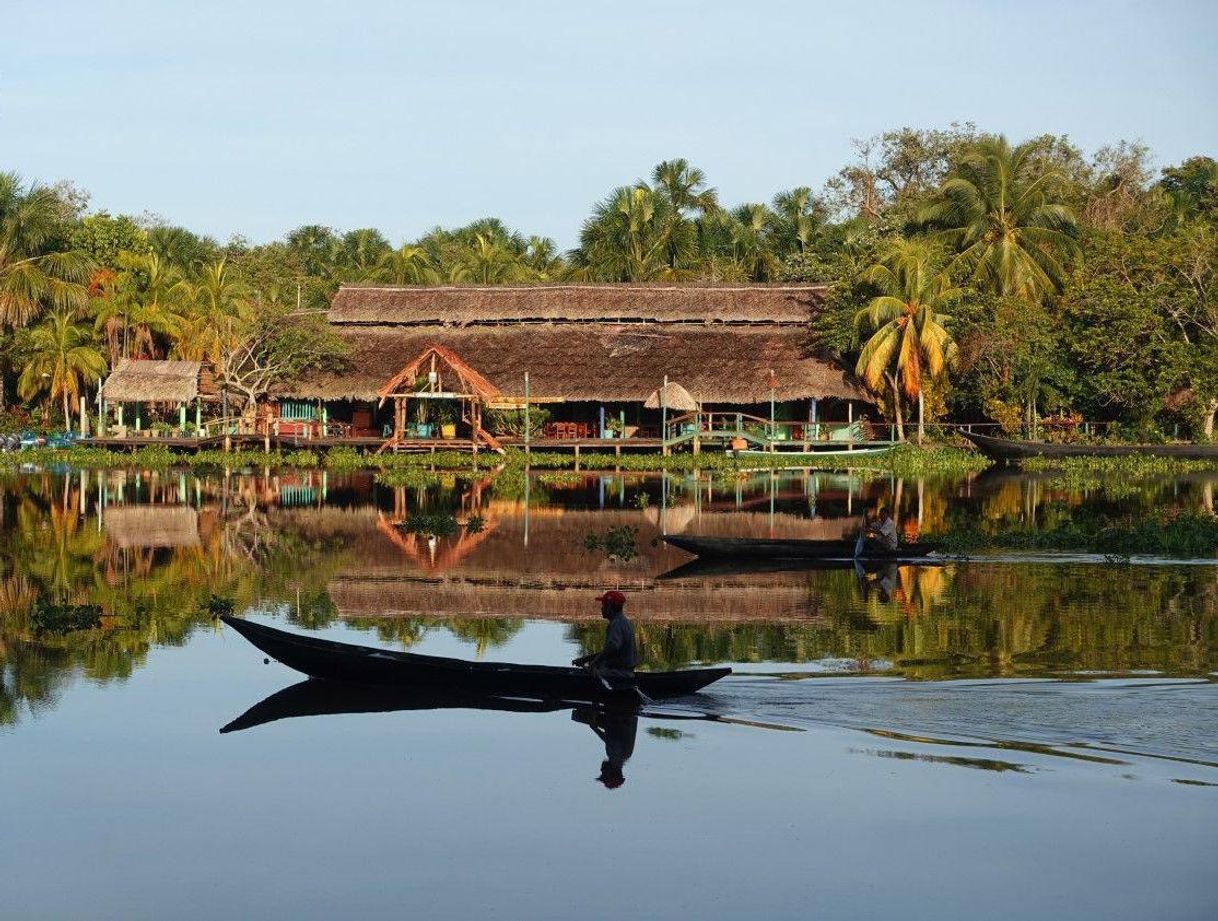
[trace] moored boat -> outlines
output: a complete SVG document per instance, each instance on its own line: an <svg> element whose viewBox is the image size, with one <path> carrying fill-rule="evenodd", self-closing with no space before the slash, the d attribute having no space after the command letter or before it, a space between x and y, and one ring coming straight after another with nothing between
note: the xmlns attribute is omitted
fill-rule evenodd
<svg viewBox="0 0 1218 921"><path fill-rule="evenodd" d="M617 682L612 687L584 668L470 661L366 647L292 633L231 616L223 616L222 620L256 647L283 664L312 678L405 688L459 689L477 693L544 699L588 701L635 695L635 686L649 698L668 698L689 695L732 673L727 667L664 672L637 671L634 683Z"/></svg>
<svg viewBox="0 0 1218 921"><path fill-rule="evenodd" d="M666 535L663 539L671 545L702 558L773 561L794 560L853 561L856 557L856 540L815 540L705 537ZM888 561L919 560L940 549L940 545L932 542L913 542L900 545L896 551L885 553L869 549L856 559Z"/></svg>
<svg viewBox="0 0 1218 921"><path fill-rule="evenodd" d="M1218 460L1218 444L1162 444L1112 445L1067 444L1007 439L967 432L962 432L981 452L994 459L1012 461L1036 457L1056 458L1141 456L1171 458L1189 460Z"/></svg>

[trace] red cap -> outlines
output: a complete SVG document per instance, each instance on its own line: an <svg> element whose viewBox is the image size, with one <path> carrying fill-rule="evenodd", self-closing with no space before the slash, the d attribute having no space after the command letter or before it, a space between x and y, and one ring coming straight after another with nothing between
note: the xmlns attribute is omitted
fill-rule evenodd
<svg viewBox="0 0 1218 921"><path fill-rule="evenodd" d="M596 600L603 603L607 602L616 606L624 606L626 599L625 594L618 590L609 590L599 596Z"/></svg>

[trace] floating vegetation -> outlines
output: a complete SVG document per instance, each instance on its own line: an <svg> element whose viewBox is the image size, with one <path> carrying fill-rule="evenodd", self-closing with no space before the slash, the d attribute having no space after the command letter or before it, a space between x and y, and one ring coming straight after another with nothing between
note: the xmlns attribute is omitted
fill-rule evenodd
<svg viewBox="0 0 1218 921"><path fill-rule="evenodd" d="M1127 562L1131 554L1143 554L1182 557L1218 557L1218 516L1207 513L1181 512L1172 510L1149 518L1099 518L1089 521L1071 521L1042 529L1006 529L999 531L972 529L956 529L943 535L944 551L949 554L964 554L981 549L1079 551L1105 554L1105 560L1115 565Z"/></svg>
<svg viewBox="0 0 1218 921"><path fill-rule="evenodd" d="M637 544L638 528L624 525L610 528L604 532L591 532L585 536L585 546L588 551L605 553L609 558L627 562L633 560L639 555Z"/></svg>
<svg viewBox="0 0 1218 921"><path fill-rule="evenodd" d="M441 480L440 474L432 470L417 468L400 467L388 470L380 471L375 474L374 479L378 484L391 488L398 488L402 487L415 488L436 486L440 484Z"/></svg>
<svg viewBox="0 0 1218 921"><path fill-rule="evenodd" d="M99 604L79 604L51 603L39 597L35 602L31 612L31 621L37 633L66 633L75 631L95 629L100 626L102 610Z"/></svg>
<svg viewBox="0 0 1218 921"><path fill-rule="evenodd" d="M1037 458L1025 459L1020 466L1027 471L1042 471L1051 474L1048 481L1051 486L1079 492L1101 492L1109 499L1127 498L1141 492L1147 481L1176 477L1191 473L1218 473L1218 460L1188 460L1154 457L1128 456L1124 457Z"/></svg>

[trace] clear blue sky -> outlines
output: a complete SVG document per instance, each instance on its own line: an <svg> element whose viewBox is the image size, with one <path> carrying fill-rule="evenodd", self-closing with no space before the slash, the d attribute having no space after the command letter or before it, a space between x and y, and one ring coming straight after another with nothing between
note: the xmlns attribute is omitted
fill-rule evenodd
<svg viewBox="0 0 1218 921"><path fill-rule="evenodd" d="M263 242L303 223L378 227L395 243L429 228L496 214L524 232L548 234L569 247L593 203L615 186L644 176L658 160L682 155L704 169L726 203L769 199L779 188L820 184L851 158L851 139L899 126L938 127L966 119L1017 139L1044 132L1067 133L1087 150L1124 137L1150 143L1161 166L1197 153L1218 154L1218 2L915 2L670 2L460 2L264 0L47 0L7 4L0 41L0 166L43 181L71 179L92 193L92 207L131 214L147 210L223 240L235 232Z"/></svg>

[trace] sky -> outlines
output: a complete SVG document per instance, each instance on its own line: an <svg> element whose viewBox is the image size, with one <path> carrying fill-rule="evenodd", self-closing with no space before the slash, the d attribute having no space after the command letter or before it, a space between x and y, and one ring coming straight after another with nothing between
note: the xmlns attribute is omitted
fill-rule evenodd
<svg viewBox="0 0 1218 921"><path fill-rule="evenodd" d="M965 120L1017 140L1044 133L1065 134L1087 151L1122 138L1144 140L1163 166L1200 153L1218 157L1218 2L1041 2L909 2L780 2L773 0L494 2L387 0L207 0L4 0L0 46L0 167L46 183L68 178L90 193L91 209L133 214L148 212L224 241L235 234L263 243L303 224L379 228L394 243L488 215L572 247L591 206L617 186L645 177L660 160L683 156L704 170L725 204L768 200L781 189L822 183L853 158L851 140L900 126L941 127Z"/></svg>

